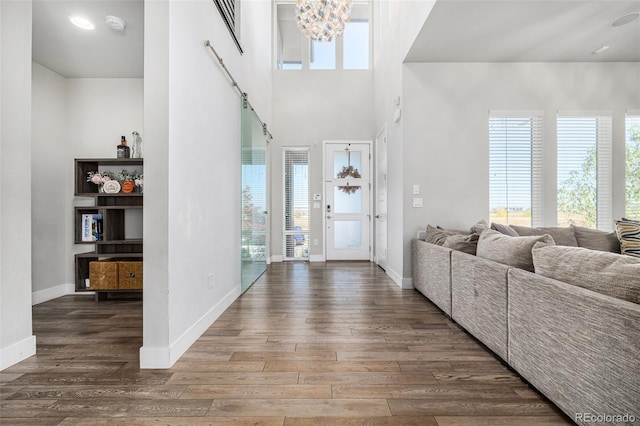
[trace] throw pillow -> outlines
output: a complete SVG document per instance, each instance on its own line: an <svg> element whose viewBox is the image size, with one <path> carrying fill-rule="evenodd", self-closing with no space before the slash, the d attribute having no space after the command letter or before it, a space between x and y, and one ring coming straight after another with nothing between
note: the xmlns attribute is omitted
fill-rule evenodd
<svg viewBox="0 0 640 426"><path fill-rule="evenodd" d="M464 252L473 255L477 254L476 253L479 236L478 234L471 234L469 235L452 235L447 237L443 245L445 247Z"/></svg>
<svg viewBox="0 0 640 426"><path fill-rule="evenodd" d="M517 232L513 229L506 225L491 222L491 229L495 230L505 235L512 236L514 237L519 236Z"/></svg>
<svg viewBox="0 0 640 426"><path fill-rule="evenodd" d="M640 303L640 259L612 253L576 247L552 246L544 246L537 243L532 250L535 273L570 284L613 297L635 303Z"/></svg>
<svg viewBox="0 0 640 426"><path fill-rule="evenodd" d="M528 236L549 234L553 238L556 245L561 245L566 246L577 247L578 243L573 228L569 227L541 227L537 228L513 225L509 226L516 231L519 236Z"/></svg>
<svg viewBox="0 0 640 426"><path fill-rule="evenodd" d="M462 233L458 231L436 228L428 224L425 233L425 241L431 243L442 246L445 242L446 238L452 235L461 235Z"/></svg>
<svg viewBox="0 0 640 426"><path fill-rule="evenodd" d="M554 244L553 238L547 234L540 236L522 236L514 237L506 235L494 230L486 230L480 235L477 247L477 256L504 264L516 267L532 272L534 271L532 255L532 248L535 243L540 241L551 244Z"/></svg>
<svg viewBox="0 0 640 426"><path fill-rule="evenodd" d="M616 226L616 233L620 243L621 253L627 255L640 257L640 221L629 220L622 218L624 219L614 221Z"/></svg>
<svg viewBox="0 0 640 426"><path fill-rule="evenodd" d="M490 225L483 219L474 224L470 229L470 233L473 234L481 234L481 232L485 230L490 228Z"/></svg>
<svg viewBox="0 0 640 426"><path fill-rule="evenodd" d="M575 236L579 247L582 247L594 250L604 251L616 253L620 253L620 242L615 232L607 232L595 229L572 225L571 226L574 230Z"/></svg>

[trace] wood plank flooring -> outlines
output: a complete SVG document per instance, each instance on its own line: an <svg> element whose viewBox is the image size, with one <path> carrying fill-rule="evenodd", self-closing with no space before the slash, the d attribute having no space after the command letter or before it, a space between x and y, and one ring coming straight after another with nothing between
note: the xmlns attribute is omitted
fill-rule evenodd
<svg viewBox="0 0 640 426"><path fill-rule="evenodd" d="M96 302L89 296L68 296L33 306L33 324L38 354L0 373L0 424L5 425L402 425L476 426L489 425L560 425L572 423L551 403L527 385L415 290L400 290L378 267L362 262L309 263L274 264L245 295L238 299L170 370L139 370L137 353L142 343L142 302L133 300Z"/></svg>

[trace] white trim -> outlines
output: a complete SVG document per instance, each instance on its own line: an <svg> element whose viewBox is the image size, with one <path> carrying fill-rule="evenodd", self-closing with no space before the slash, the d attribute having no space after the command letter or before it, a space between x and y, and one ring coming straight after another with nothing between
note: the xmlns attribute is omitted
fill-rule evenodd
<svg viewBox="0 0 640 426"><path fill-rule="evenodd" d="M402 277L390 267L387 267L386 271L385 271L388 276L401 288L402 288Z"/></svg>
<svg viewBox="0 0 640 426"><path fill-rule="evenodd" d="M72 283L66 283L68 284L63 284L49 288L33 292L32 293L32 306L67 295L75 293L75 285Z"/></svg>
<svg viewBox="0 0 640 426"><path fill-rule="evenodd" d="M32 335L7 347L0 349L0 371L9 367L28 358L36 353L36 336Z"/></svg>
<svg viewBox="0 0 640 426"><path fill-rule="evenodd" d="M414 287L412 283L412 278L403 278L402 281L402 289L414 289Z"/></svg>
<svg viewBox="0 0 640 426"><path fill-rule="evenodd" d="M324 255L320 254L321 255L310 255L309 260L309 262L325 262L326 260Z"/></svg>
<svg viewBox="0 0 640 426"><path fill-rule="evenodd" d="M274 263L279 263L283 262L284 258L284 256L282 255L272 255L271 258L271 262Z"/></svg>
<svg viewBox="0 0 640 426"><path fill-rule="evenodd" d="M193 343L197 341L210 326L241 294L241 287L238 285L233 289L186 331L168 347L140 347L140 369L158 369L171 368L175 363L189 348Z"/></svg>

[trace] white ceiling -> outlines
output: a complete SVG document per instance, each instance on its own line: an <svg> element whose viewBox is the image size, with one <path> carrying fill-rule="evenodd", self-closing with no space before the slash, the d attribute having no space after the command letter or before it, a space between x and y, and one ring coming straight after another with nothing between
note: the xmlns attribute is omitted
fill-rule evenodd
<svg viewBox="0 0 640 426"><path fill-rule="evenodd" d="M619 27L611 27L610 23L618 17L631 12L640 12L640 1L601 0L597 1L567 0L508 0L496 1L474 0L438 0L406 58L406 62L613 62L640 62L640 19ZM595 56L590 53L604 45L611 47L604 52Z"/></svg>
<svg viewBox="0 0 640 426"><path fill-rule="evenodd" d="M55 0L33 0L33 60L67 78L86 77L143 77L143 36L144 0L73 0L69 1ZM80 14L94 22L96 28L92 31L82 30L68 22L71 14ZM117 16L126 22L126 29L122 32L115 31L106 26L104 18L108 15Z"/></svg>
<svg viewBox="0 0 640 426"><path fill-rule="evenodd" d="M597 1L571 0L500 0L496 1L476 0L438 0L407 56L405 62L468 62L627 61L640 62L640 18L624 26L614 28L609 25L613 20L629 12L640 12L640 0L601 0ZM144 0L33 0L33 60L66 77L143 77L143 34ZM72 14L82 14L97 24L95 31L85 31L73 26L67 18ZM126 31L119 33L107 27L104 21L106 15L114 15L126 20ZM292 32L295 27L292 15L289 23L282 19L278 23ZM611 48L597 56L590 53L605 44Z"/></svg>

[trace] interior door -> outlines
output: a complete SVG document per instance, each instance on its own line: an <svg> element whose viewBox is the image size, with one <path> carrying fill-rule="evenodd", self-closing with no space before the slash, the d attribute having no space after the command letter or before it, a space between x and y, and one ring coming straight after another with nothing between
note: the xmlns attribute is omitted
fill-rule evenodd
<svg viewBox="0 0 640 426"><path fill-rule="evenodd" d="M366 143L325 143L325 216L326 260L369 260L370 256L370 144Z"/></svg>
<svg viewBox="0 0 640 426"><path fill-rule="evenodd" d="M375 215L375 241L374 260L382 269L386 270L387 266L387 133L386 126L377 134L375 142L375 156L376 162L375 185L375 194L376 194L374 207Z"/></svg>

